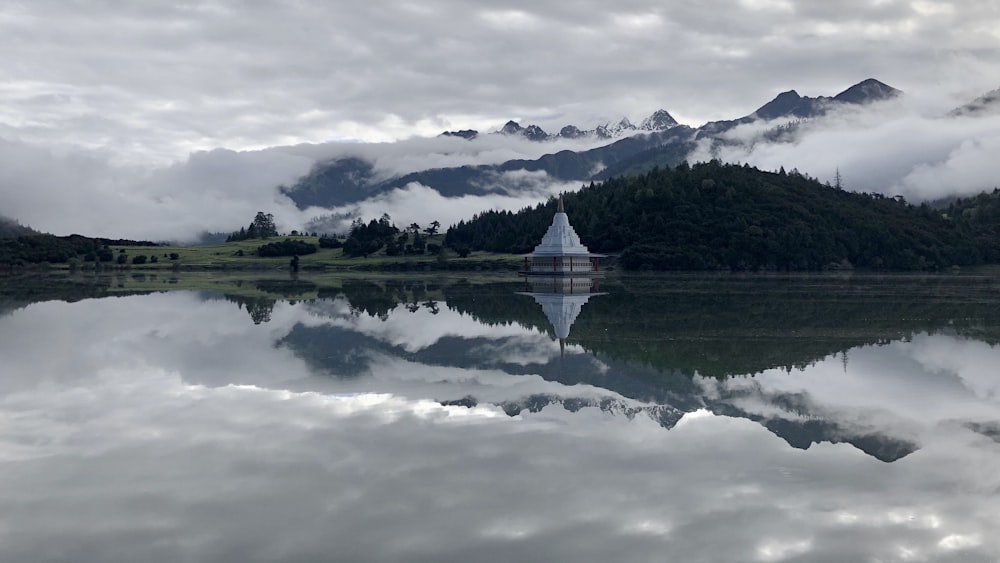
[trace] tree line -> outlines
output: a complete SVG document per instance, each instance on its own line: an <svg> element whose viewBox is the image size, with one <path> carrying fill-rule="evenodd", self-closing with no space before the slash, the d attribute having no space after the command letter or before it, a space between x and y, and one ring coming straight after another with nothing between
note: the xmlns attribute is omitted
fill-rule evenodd
<svg viewBox="0 0 1000 563"><path fill-rule="evenodd" d="M245 228L241 227L240 231L233 232L226 238L226 242L233 242L251 239L261 239L279 235L276 226L273 214L267 213L259 211L249 226Z"/></svg>
<svg viewBox="0 0 1000 563"><path fill-rule="evenodd" d="M48 234L34 234L0 239L0 263L13 266L44 263L65 263L73 259L78 259L83 262L112 263L117 259L110 246L157 246L154 242L122 239L92 238L79 235L59 236Z"/></svg>
<svg viewBox="0 0 1000 563"><path fill-rule="evenodd" d="M440 245L428 243L427 238L437 234L440 227L439 221L434 221L427 227L422 229L416 222L403 229L399 229L391 220L389 214L384 214L378 219L372 219L367 223L360 219L353 220L348 237L342 244L344 254L351 257L368 256L384 248L387 256L437 254L440 250Z"/></svg>
<svg viewBox="0 0 1000 563"><path fill-rule="evenodd" d="M948 211L907 203L903 198L845 191L794 172L766 172L746 165L724 164L715 161L688 166L687 162L673 168L656 168L642 175L614 178L582 188L579 192L563 194L571 223L591 252L620 253L620 264L627 269L686 270L810 270L857 267L881 270L924 270L998 262L1000 254L1000 194L985 194L969 201L959 200ZM549 226L557 203L553 200L516 212L488 211L448 228L444 244L452 248L529 254Z"/></svg>

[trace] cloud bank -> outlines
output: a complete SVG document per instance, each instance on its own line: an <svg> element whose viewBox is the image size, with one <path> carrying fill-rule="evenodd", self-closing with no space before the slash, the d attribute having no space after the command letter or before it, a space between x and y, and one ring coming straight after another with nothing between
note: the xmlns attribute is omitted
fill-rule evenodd
<svg viewBox="0 0 1000 563"><path fill-rule="evenodd" d="M787 120L742 125L726 133L724 139L735 142L715 147L706 140L688 157L694 162L716 158L729 162L744 162L766 170L795 169L825 182L835 183L835 175L839 170L845 189L904 196L908 201L919 202L953 196L966 196L1000 186L994 163L996 151L1000 146L1000 116L946 118L939 106L935 112L921 113L918 99L877 104L869 108L846 108L823 117L798 123L793 132L778 142L769 140L763 135L773 128L789 124Z"/></svg>
<svg viewBox="0 0 1000 563"><path fill-rule="evenodd" d="M315 218L333 214L369 219L389 212L400 225L437 220L446 226L491 208L515 209L536 203L568 186L550 183L544 175L511 173L505 180L520 186L515 193L448 199L425 187L412 185L345 208L300 210L279 188L292 185L318 162L347 157L363 158L373 163L376 178L387 178L430 167L493 164L516 158L536 158L548 150L588 148L593 141L563 141L556 143L533 143L524 139L488 135L474 141L444 138L414 139L399 143L299 145L244 152L219 149L194 153L182 162L163 167L128 166L114 163L104 153L93 151L58 152L18 142L0 142L0 212L40 231L63 235L74 233L112 238L193 241L203 232L229 232L249 224L258 210L273 213L281 232L304 228ZM349 219L331 224L331 231L342 232Z"/></svg>

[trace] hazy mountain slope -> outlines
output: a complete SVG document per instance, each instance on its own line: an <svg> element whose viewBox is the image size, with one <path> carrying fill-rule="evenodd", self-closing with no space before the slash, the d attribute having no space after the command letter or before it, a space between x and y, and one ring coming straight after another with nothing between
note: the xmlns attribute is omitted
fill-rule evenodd
<svg viewBox="0 0 1000 563"><path fill-rule="evenodd" d="M372 165L358 159L345 159L318 166L307 176L290 188L283 190L301 209L313 205L333 207L350 203L406 186L414 182L428 186L449 197L503 190L510 186L503 179L504 173L519 172L545 172L550 179L557 181L588 181L604 167L614 165L647 149L661 145L682 143L692 136L693 130L685 126L676 126L664 131L656 131L623 138L607 145L580 152L566 150L531 160L521 159L507 161L501 164L428 169L381 181L373 180Z"/></svg>
<svg viewBox="0 0 1000 563"><path fill-rule="evenodd" d="M0 238L14 238L25 235L38 234L38 233L29 227L24 226L17 222L16 220L0 215Z"/></svg>
<svg viewBox="0 0 1000 563"><path fill-rule="evenodd" d="M352 201L362 200L376 193L371 184L374 177L374 168L371 162L355 157L349 157L326 162L313 167L309 174L303 177L291 188L283 188L294 200L299 208L314 206L330 206Z"/></svg>
<svg viewBox="0 0 1000 563"><path fill-rule="evenodd" d="M1000 113L1000 88L989 92L970 102L951 111L949 115L953 117L963 116L976 117L988 115L992 115Z"/></svg>
<svg viewBox="0 0 1000 563"><path fill-rule="evenodd" d="M783 118L811 119L823 116L832 109L845 104L862 105L888 100L900 96L903 92L874 79L867 79L852 86L832 97L802 97L794 90L783 92L751 114L737 119L711 122L699 128L699 137L703 138L721 134L739 125L761 120L773 120Z"/></svg>
<svg viewBox="0 0 1000 563"><path fill-rule="evenodd" d="M852 86L833 97L833 101L855 104L865 104L892 99L902 95L902 91L894 88L873 78L870 78Z"/></svg>

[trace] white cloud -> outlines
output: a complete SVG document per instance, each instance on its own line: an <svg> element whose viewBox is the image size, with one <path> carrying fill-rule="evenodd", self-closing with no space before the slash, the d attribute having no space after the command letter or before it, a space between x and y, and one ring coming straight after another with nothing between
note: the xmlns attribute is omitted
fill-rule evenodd
<svg viewBox="0 0 1000 563"><path fill-rule="evenodd" d="M939 104L937 114L920 114L927 101L919 99L912 103L908 100L878 104L869 108L850 108L799 124L798 130L780 142L770 142L762 135L772 128L787 124L788 120L757 122L739 126L724 136L738 142L711 152L709 142L703 142L689 158L696 161L715 157L728 162L745 162L765 170L796 169L820 180L833 182L836 171L840 171L845 187L852 190L905 196L908 200L916 202L957 195L969 195L998 186L992 163L992 156L1000 142L1000 115L977 118L945 118Z"/></svg>
<svg viewBox="0 0 1000 563"><path fill-rule="evenodd" d="M236 153L225 149L193 154L186 162L152 171L112 164L100 154L72 153L64 155L18 143L0 143L0 208L7 214L36 229L57 234L79 233L90 236L121 237L154 240L192 239L202 232L231 230L250 222L258 209L273 212L284 225L300 223L299 215L292 202L277 192L279 184L289 183L307 172L313 163L308 159L278 151Z"/></svg>
<svg viewBox="0 0 1000 563"><path fill-rule="evenodd" d="M436 219L445 228L462 220L469 220L474 214L489 210L507 210L516 211L529 206L533 206L561 192L577 190L581 187L581 183L559 183L551 181L545 173L529 173L513 172L504 176L520 183L522 190L511 194L505 187L501 192L453 197L445 197L432 188L416 183L412 183L403 188L390 191L357 203L331 209L310 208L309 213L321 218L331 213L333 217L347 217L346 219L320 220L316 223L323 226L314 228L326 231L346 232L352 218L357 217L367 220L379 217L384 213L389 214L394 224L401 227L415 222L423 226Z"/></svg>
<svg viewBox="0 0 1000 563"><path fill-rule="evenodd" d="M492 135L495 128L482 130L480 135L473 140L444 136L411 138L392 143L332 143L278 148L308 155L318 160L348 157L356 157L372 162L379 177L383 179L428 169L477 165L499 164L514 159L535 159L547 154L568 150L580 151L592 148L603 143L593 138L559 139L548 142L532 142L520 136Z"/></svg>
<svg viewBox="0 0 1000 563"><path fill-rule="evenodd" d="M472 317L446 308L434 313L424 307L410 314L402 303L389 312L389 318L385 320L366 315L351 315L342 310L342 314L329 317L325 322L362 333L412 353L428 348L447 336L471 339L479 337L504 338L519 336L529 340L533 343L551 344L548 336L534 331L516 323L503 327L490 327L479 322Z"/></svg>
<svg viewBox="0 0 1000 563"><path fill-rule="evenodd" d="M935 428L958 420L989 421L994 419L1000 407L1000 388L988 368L1000 360L1000 348L954 336L920 334L906 342L898 341L886 346L868 346L849 350L846 365L842 355L831 356L808 368L789 374L782 370L769 370L749 381L735 379L725 382L721 386L778 393L805 393L813 405L847 425L896 431L901 435L925 436ZM764 415L774 414L772 405L765 400L764 404L752 408ZM760 397L755 392L743 405L749 406ZM899 393L902 386L907 393Z"/></svg>

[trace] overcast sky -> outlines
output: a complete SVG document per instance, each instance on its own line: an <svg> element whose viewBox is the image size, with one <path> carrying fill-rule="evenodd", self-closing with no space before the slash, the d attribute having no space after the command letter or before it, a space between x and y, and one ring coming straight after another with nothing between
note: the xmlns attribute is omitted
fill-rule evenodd
<svg viewBox="0 0 1000 563"><path fill-rule="evenodd" d="M190 153L221 148L237 151L340 140L389 141L464 128L492 130L510 118L554 130L567 123L588 127L624 116L636 121L662 107L688 126L748 114L782 90L795 89L804 96L831 95L870 76L903 90L920 104L943 111L1000 86L1000 5L994 0L951 2L896 0L712 0L666 3L647 0L552 2L539 0L481 3L440 0L361 2L331 1L77 2L38 0L3 4L0 17L0 166L44 171L44 183L30 174L0 173L0 212L52 231L96 229L112 224L107 214L78 212L83 221L10 195L12 191L34 190L49 200L76 185L77 199L105 198L163 202L162 190L143 183L155 166L188 166ZM300 155L282 159L280 175L269 162L267 180L289 181L313 163ZM170 228L152 230L148 236L205 226L204 221L169 219ZM276 199L274 193L257 190L233 217ZM140 225L119 224L124 235L137 236ZM51 217L67 222L59 229Z"/></svg>

